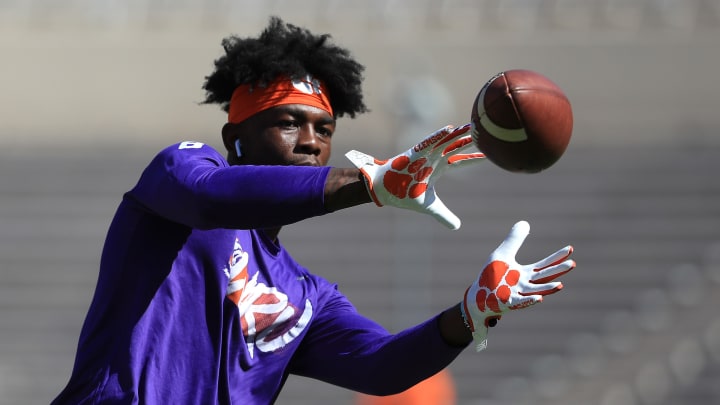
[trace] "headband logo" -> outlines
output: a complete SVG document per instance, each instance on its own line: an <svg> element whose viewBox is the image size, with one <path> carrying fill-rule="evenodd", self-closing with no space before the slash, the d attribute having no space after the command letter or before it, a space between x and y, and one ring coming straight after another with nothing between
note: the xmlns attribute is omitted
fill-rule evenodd
<svg viewBox="0 0 720 405"><path fill-rule="evenodd" d="M307 76L303 79L296 79L292 80L293 87L297 90L305 94L311 95L314 94L322 94L320 87L320 82L316 79L309 75L305 75Z"/></svg>

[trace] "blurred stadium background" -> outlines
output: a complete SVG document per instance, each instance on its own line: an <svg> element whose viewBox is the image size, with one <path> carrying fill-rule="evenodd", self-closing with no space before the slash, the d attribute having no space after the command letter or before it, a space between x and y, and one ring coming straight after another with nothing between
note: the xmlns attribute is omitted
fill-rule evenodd
<svg viewBox="0 0 720 405"><path fill-rule="evenodd" d="M565 89L576 111L574 139L564 158L548 171L531 176L509 174L489 165L450 176L438 189L445 201L464 221L460 231L449 232L428 218L367 206L286 228L280 237L302 264L337 283L362 311L396 332L457 302L487 256L517 219L528 219L533 230L518 259L529 262L570 242L576 246L577 269L565 278L566 290L538 307L507 316L490 336L488 351L477 354L468 349L451 367L461 405L518 404L674 405L720 403L720 158L720 0L345 0L268 1L252 0L0 0L0 311L0 404L47 404L69 378L79 330L92 295L104 235L118 201L156 151L172 141L199 140L221 148L219 133L225 117L216 107L198 105L203 79L211 70L224 35L257 35L272 14L319 32L328 32L367 66L366 94L371 114L340 122L332 164L345 165L343 153L352 147L380 156L392 155L441 125L467 122L473 98L486 79L502 69L525 68L541 71ZM290 378L278 404L353 403L352 392L302 378Z"/></svg>

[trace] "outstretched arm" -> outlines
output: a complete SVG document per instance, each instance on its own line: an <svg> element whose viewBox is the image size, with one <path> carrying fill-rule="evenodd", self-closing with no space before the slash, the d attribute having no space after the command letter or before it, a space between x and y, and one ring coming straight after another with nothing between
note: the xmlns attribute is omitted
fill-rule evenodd
<svg viewBox="0 0 720 405"><path fill-rule="evenodd" d="M444 369L466 348L467 344L459 346L448 344L439 333L441 320L438 315L422 323L395 334L391 333L372 320L359 314L341 293L335 291L330 299L317 314L290 365L290 373L317 379L356 391L374 395L387 395L401 392Z"/></svg>
<svg viewBox="0 0 720 405"><path fill-rule="evenodd" d="M343 295L335 291L318 313L293 360L291 373L318 379L350 389L375 395L385 395L401 392L445 368L474 340L476 349L485 349L488 329L507 311L519 309L541 302L544 296L558 292L563 286L556 279L574 268L576 263L569 258L573 249L568 246L533 264L523 266L515 261L515 255L529 232L529 225L521 220L512 229L506 238L493 253L465 294L463 301L422 323L395 334L390 333L377 323L359 314Z"/></svg>

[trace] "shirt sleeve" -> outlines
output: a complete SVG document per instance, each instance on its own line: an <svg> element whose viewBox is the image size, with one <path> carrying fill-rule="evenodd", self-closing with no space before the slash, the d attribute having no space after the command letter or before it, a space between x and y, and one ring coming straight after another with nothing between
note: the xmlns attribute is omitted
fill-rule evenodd
<svg viewBox="0 0 720 405"><path fill-rule="evenodd" d="M402 392L447 367L466 348L448 345L440 335L438 315L425 322L396 334L391 334L379 324L359 314L352 304L340 292L335 291L330 300L315 320L292 362L290 373L317 379L352 390L373 395L388 395Z"/></svg>
<svg viewBox="0 0 720 405"><path fill-rule="evenodd" d="M256 166L243 165L232 166L213 148L198 142L185 142L168 147L158 154L144 171L137 184L126 196L155 214L175 222L199 229L231 228L240 229L280 226L327 213L324 207L324 187L330 167Z"/></svg>

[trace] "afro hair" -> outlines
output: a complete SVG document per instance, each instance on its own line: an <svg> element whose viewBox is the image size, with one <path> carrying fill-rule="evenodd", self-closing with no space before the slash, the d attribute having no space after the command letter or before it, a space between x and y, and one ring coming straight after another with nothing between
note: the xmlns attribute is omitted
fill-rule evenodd
<svg viewBox="0 0 720 405"><path fill-rule="evenodd" d="M324 83L336 118L347 115L353 119L356 114L368 112L363 100L362 86L364 66L355 61L348 50L332 44L330 34L316 35L308 30L285 22L278 17L271 17L267 28L256 38L242 38L232 35L223 39L221 44L226 54L214 61L215 70L207 77L203 87L206 93L205 99L201 104L219 104L227 113L232 95L237 86L245 84L262 85L271 82L279 76L300 77L310 74Z"/></svg>

